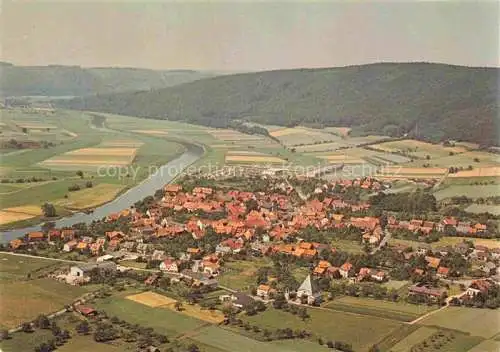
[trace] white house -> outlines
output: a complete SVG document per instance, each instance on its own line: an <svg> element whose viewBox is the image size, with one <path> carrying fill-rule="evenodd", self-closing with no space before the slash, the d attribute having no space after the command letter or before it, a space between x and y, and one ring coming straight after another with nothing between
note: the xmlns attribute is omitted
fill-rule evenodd
<svg viewBox="0 0 500 352"><path fill-rule="evenodd" d="M178 272L179 270L177 261L171 258L167 258L160 263L159 269L163 271L172 272Z"/></svg>

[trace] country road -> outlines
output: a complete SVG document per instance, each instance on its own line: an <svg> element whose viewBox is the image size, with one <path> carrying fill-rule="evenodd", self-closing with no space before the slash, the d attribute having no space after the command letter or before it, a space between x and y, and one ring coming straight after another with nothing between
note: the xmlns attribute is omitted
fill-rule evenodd
<svg viewBox="0 0 500 352"><path fill-rule="evenodd" d="M412 325L419 322L428 317L436 313L449 307L450 305L451 300L454 298L458 298L464 295L466 293L462 292L461 293L446 298L444 306L438 309L425 314L407 324Z"/></svg>

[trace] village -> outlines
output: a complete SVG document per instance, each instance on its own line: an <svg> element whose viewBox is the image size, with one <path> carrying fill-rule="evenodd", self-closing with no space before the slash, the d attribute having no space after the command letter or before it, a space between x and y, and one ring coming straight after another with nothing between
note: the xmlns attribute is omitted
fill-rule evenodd
<svg viewBox="0 0 500 352"><path fill-rule="evenodd" d="M500 249L496 240L498 232L493 221L444 215L438 211L435 201L426 196L425 190L417 191L419 201L412 205L415 211L393 211L394 203L413 203L415 194L390 194L392 183L368 177L351 180L328 181L304 177L292 179L266 175L209 179L202 176L188 176L164 187L133 206L91 224L78 224L70 228L44 227L44 231L31 232L11 242L2 250L13 255L53 259L61 264L43 276L68 286L84 287L100 285L126 291L133 286L135 290L125 298L149 307L165 307L211 323L243 326L240 316L259 316L270 310L291 312L307 320L316 309L336 309L355 311L360 307L345 305L343 299L369 298L374 306L391 303L426 314L393 313L399 319L412 323L443 308L457 306L494 309L500 305L498 294ZM99 306L85 300L76 300L70 307L87 319L102 316ZM352 351L351 341L337 341L336 350ZM306 331L293 336L307 337L315 332ZM299 195L310 190L307 200ZM282 332L276 332L277 339L284 338ZM115 295L106 299L110 305Z"/></svg>

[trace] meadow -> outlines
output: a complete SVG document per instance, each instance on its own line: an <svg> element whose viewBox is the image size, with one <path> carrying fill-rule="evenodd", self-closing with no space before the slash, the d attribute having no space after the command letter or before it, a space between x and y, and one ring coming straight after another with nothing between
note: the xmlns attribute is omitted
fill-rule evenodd
<svg viewBox="0 0 500 352"><path fill-rule="evenodd" d="M272 265L267 259L254 259L251 261L234 261L226 262L224 266L224 272L217 278L220 285L239 290L245 290L252 286L256 286L256 275L257 271L260 267Z"/></svg>
<svg viewBox="0 0 500 352"><path fill-rule="evenodd" d="M428 312L434 310L434 308L429 306L417 305L401 302L396 302L377 300L369 298L351 297L346 296L346 297L337 298L332 301L327 303L325 307L335 310L355 313L407 322L411 321Z"/></svg>
<svg viewBox="0 0 500 352"><path fill-rule="evenodd" d="M494 215L500 215L500 206L498 205L492 205L476 204L472 204L466 208L465 207L465 211L472 213L483 213L487 212Z"/></svg>
<svg viewBox="0 0 500 352"><path fill-rule="evenodd" d="M0 254L0 283L2 287L0 291L0 300L2 303L0 307L0 314L2 318L0 326L4 328L12 328L17 326L23 322L33 319L39 314L46 314L58 311L78 297L88 292L86 288L67 285L48 278L37 278L38 276L48 272L60 266L62 264L49 260L9 255L10 254Z"/></svg>
<svg viewBox="0 0 500 352"><path fill-rule="evenodd" d="M131 323L138 324L155 329L155 330L168 336L178 335L184 333L202 326L205 322L200 320L170 309L154 308L125 298L127 294L125 293L122 295L117 295L107 298L98 300L93 304L97 309L106 311L109 316L116 316Z"/></svg>
<svg viewBox="0 0 500 352"><path fill-rule="evenodd" d="M473 336L455 331L426 327L420 327L419 329L413 332L405 338L400 341L389 350L392 352L410 352L416 350L424 352L430 352L438 350L448 352L467 352L474 346L478 345L483 340L481 337Z"/></svg>
<svg viewBox="0 0 500 352"><path fill-rule="evenodd" d="M437 200L440 200L457 196L464 196L475 199L478 198L484 198L492 196L500 196L500 187L497 185L455 185L445 185L443 188L433 193Z"/></svg>
<svg viewBox="0 0 500 352"><path fill-rule="evenodd" d="M355 351L366 351L372 346L399 327L401 323L394 320L378 318L378 317L336 311L325 309L308 309L309 316L311 317L304 321L295 315L279 310L268 308L266 311L254 316L244 318L244 320L264 328L272 329L281 328L302 329L310 331L317 337L321 337L325 340L338 340L351 343Z"/></svg>
<svg viewBox="0 0 500 352"><path fill-rule="evenodd" d="M449 329L458 330L470 335L482 337L487 339L491 338L500 333L500 327L498 324L498 312L497 310L454 307L449 307L434 314L420 321L420 324L430 326L435 326Z"/></svg>

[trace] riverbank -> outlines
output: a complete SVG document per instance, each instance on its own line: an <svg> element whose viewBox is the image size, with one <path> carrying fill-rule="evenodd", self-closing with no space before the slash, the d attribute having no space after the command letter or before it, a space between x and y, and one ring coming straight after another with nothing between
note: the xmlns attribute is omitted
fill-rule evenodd
<svg viewBox="0 0 500 352"><path fill-rule="evenodd" d="M123 193L112 201L94 209L91 214L86 214L82 212L74 213L73 215L54 221L56 227L68 227L80 222L89 223L95 220L99 220L105 217L111 213L118 212L129 207L138 201L149 195L153 195L155 191L169 183L185 170L189 166L201 158L204 154L204 149L201 145L190 144L185 141L181 141L187 150L177 158L158 168L157 172L151 175L142 182ZM0 241L5 243L15 238L22 236L28 232L37 231L41 231L41 224L33 226L15 229L11 229L7 231L2 231Z"/></svg>

